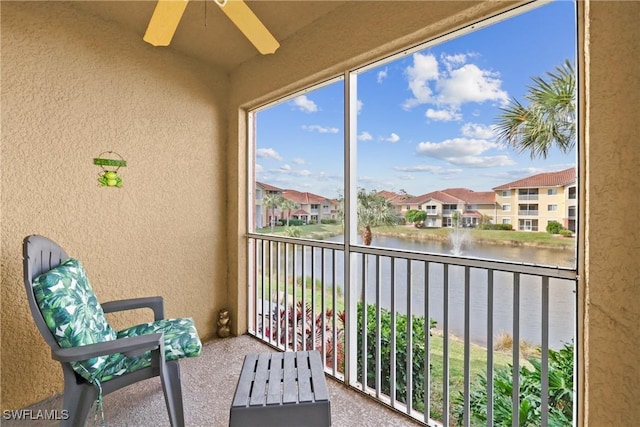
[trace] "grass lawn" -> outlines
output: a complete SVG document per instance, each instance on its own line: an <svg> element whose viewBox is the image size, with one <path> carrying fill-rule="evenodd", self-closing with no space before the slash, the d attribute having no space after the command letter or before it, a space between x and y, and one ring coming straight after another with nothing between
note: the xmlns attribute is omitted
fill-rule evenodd
<svg viewBox="0 0 640 427"><path fill-rule="evenodd" d="M432 419L442 420L443 406L443 356L444 338L434 331L431 341L431 408L430 415ZM450 413L453 418L454 405L452 404L453 398L464 391L464 345L463 341L452 336L449 341L449 380L450 394L449 403ZM472 384L476 379L478 374L486 373L487 361L487 349L478 345L472 344L470 350L471 363L470 368ZM512 355L500 352L494 352L493 358L494 362L494 368L506 366L512 362Z"/></svg>

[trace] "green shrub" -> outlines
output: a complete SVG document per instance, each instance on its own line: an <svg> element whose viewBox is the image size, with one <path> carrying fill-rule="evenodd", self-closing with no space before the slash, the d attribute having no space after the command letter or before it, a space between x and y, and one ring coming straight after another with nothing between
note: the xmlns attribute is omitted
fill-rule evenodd
<svg viewBox="0 0 640 427"><path fill-rule="evenodd" d="M479 230L496 230L511 231L514 229L513 228L512 224L502 224L504 223L496 224L492 224L486 223L484 224L479 224L478 227Z"/></svg>
<svg viewBox="0 0 640 427"><path fill-rule="evenodd" d="M338 224L338 221L335 219L322 219L320 220L321 224L325 224L329 225Z"/></svg>
<svg viewBox="0 0 640 427"><path fill-rule="evenodd" d="M563 229L559 231L559 234L564 237L571 237L573 236L573 232L571 230L565 229Z"/></svg>
<svg viewBox="0 0 640 427"><path fill-rule="evenodd" d="M304 224L303 220L297 219L289 219L288 221L288 225L291 226L303 226ZM284 220L280 220L281 225L283 226L287 226L287 221L285 218Z"/></svg>
<svg viewBox="0 0 640 427"><path fill-rule="evenodd" d="M574 361L572 344L566 344L559 351L549 350L549 369L548 404L549 426L559 427L571 425L573 413L573 377ZM541 364L540 359L532 357L528 359L531 367L521 366L519 374L520 388L519 398L520 404L519 410L520 426L541 426ZM512 427L512 403L513 377L513 366L507 367L499 367L494 370L494 384L493 405L494 415L493 426L500 427ZM471 385L470 394L470 425L487 425L487 380L485 374L479 374L476 379ZM452 399L455 406L453 413L459 426L463 424L464 406L464 395L460 393Z"/></svg>
<svg viewBox="0 0 640 427"><path fill-rule="evenodd" d="M374 388L376 384L376 375L380 375L381 387L381 392L390 395L391 349L391 312L386 309L380 309L380 372L376 371L375 359L376 355L376 334L377 314L375 305L367 305L367 386ZM412 354L413 358L412 369L412 383L413 387L412 400L414 410L424 410L424 401L425 385L424 374L425 352L425 318L418 316L412 316ZM407 384L407 350L408 346L407 333L407 316L396 312L396 400L406 404ZM358 333L358 379L362 379L362 334ZM362 318L362 303L358 303L358 331L363 331ZM437 324L432 318L430 324L430 330Z"/></svg>
<svg viewBox="0 0 640 427"><path fill-rule="evenodd" d="M549 221L546 227L546 231L551 234L559 234L563 227L559 222L555 221Z"/></svg>
<svg viewBox="0 0 640 427"><path fill-rule="evenodd" d="M302 231L299 227L295 226L285 226L283 233L285 236L292 237L299 237L302 235Z"/></svg>

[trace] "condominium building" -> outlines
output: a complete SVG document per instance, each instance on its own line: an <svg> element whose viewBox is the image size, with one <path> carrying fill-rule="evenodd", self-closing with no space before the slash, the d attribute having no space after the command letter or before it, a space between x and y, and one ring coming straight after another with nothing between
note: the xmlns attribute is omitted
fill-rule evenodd
<svg viewBox="0 0 640 427"><path fill-rule="evenodd" d="M339 202L322 196L307 192L301 192L296 190L288 189L281 192L284 199L293 201L296 208L289 211L283 211L283 218L288 218L302 220L305 224L312 223L317 223L324 219L330 219L337 220L338 216Z"/></svg>
<svg viewBox="0 0 640 427"><path fill-rule="evenodd" d="M424 224L428 227L450 227L454 225L456 215L459 215L459 220L464 227L474 227L483 222L490 222L494 219L497 212L495 201L495 196L493 192L477 192L464 188L451 188L443 190L431 192L405 200L399 201L400 205L399 211L404 215L408 210L422 210L428 214Z"/></svg>
<svg viewBox="0 0 640 427"><path fill-rule="evenodd" d="M284 190L280 188L264 183L258 182L256 180L255 197L255 207L254 226L256 229L270 226L271 222L273 222L274 226L281 217L278 207L272 206L265 206L263 200L265 196L272 195L282 196Z"/></svg>
<svg viewBox="0 0 640 427"><path fill-rule="evenodd" d="M577 210L576 185L576 171L574 167L557 172L542 173L498 186L493 188L498 209L496 219L498 223L511 224L515 230L526 231L545 231L549 222L556 221L571 231L575 231Z"/></svg>

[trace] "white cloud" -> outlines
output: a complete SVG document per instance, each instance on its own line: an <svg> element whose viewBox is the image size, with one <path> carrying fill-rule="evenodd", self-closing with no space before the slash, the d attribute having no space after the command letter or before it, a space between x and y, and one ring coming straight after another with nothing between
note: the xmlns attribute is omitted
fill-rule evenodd
<svg viewBox="0 0 640 427"><path fill-rule="evenodd" d="M506 166L515 164L515 162L506 155L490 156L481 156L479 155L491 149L498 148L498 144L481 139L455 138L438 143L432 142L423 142L417 145L417 154L448 161L452 165L480 168L487 167Z"/></svg>
<svg viewBox="0 0 640 427"><path fill-rule="evenodd" d="M404 181L412 181L416 179L415 175L407 174L401 174L397 175L397 178Z"/></svg>
<svg viewBox="0 0 640 427"><path fill-rule="evenodd" d="M436 110L429 108L424 115L428 118L435 121L458 121L462 120L462 116L455 108L440 110Z"/></svg>
<svg viewBox="0 0 640 427"><path fill-rule="evenodd" d="M409 86L414 98L405 101L404 108L411 108L422 104L435 102L434 93L427 82L438 79L438 63L434 55L417 53L413 55L413 65L408 67L406 70L409 82Z"/></svg>
<svg viewBox="0 0 640 427"><path fill-rule="evenodd" d="M422 142L417 145L417 154L440 159L447 159L455 157L460 157L470 155L478 155L490 149L497 147L497 144L485 140L464 138L453 138L438 143L434 142Z"/></svg>
<svg viewBox="0 0 640 427"><path fill-rule="evenodd" d="M373 139L372 135L368 132L364 131L358 135L358 140L363 141L369 141Z"/></svg>
<svg viewBox="0 0 640 427"><path fill-rule="evenodd" d="M493 72L481 69L474 64L466 64L459 68L452 70L447 78L439 80L437 84L438 92L437 99L439 103L458 106L467 102L474 102L481 103L487 101L498 101L503 104L507 103L509 98L506 91L500 89L502 81L498 78L498 74Z"/></svg>
<svg viewBox="0 0 640 427"><path fill-rule="evenodd" d="M386 79L386 78L388 74L388 70L386 67L385 69L378 72L377 75L377 83L382 83L383 80Z"/></svg>
<svg viewBox="0 0 640 427"><path fill-rule="evenodd" d="M290 103L297 109L306 112L317 112L318 108L314 101L308 99L306 95L302 95L293 99Z"/></svg>
<svg viewBox="0 0 640 427"><path fill-rule="evenodd" d="M389 137L384 138L384 141L394 143L398 142L400 139L399 135L398 135L395 133L391 133Z"/></svg>
<svg viewBox="0 0 640 427"><path fill-rule="evenodd" d="M449 162L455 165L480 168L485 168L507 166L512 165L517 163L505 155L499 155L497 156L465 156L456 158L448 159Z"/></svg>
<svg viewBox="0 0 640 427"><path fill-rule="evenodd" d="M291 166L287 164L286 164L282 166L281 165L280 170L288 172L291 171Z"/></svg>
<svg viewBox="0 0 640 427"><path fill-rule="evenodd" d="M470 138L489 139L493 139L495 135L494 132L494 126L489 126L481 124L473 123L465 123L461 128L461 132L463 136Z"/></svg>
<svg viewBox="0 0 640 427"><path fill-rule="evenodd" d="M462 169L446 169L440 166L430 165L417 165L415 166L397 166L393 168L398 171L411 173L415 172L418 173L425 172L440 175L450 175L462 173Z"/></svg>
<svg viewBox="0 0 640 427"><path fill-rule="evenodd" d="M260 173L264 171L264 167L263 169L262 165L256 163L254 167L255 174L256 173Z"/></svg>
<svg viewBox="0 0 640 427"><path fill-rule="evenodd" d="M453 67L462 65L466 63L467 59L467 55L459 53L460 54L455 54L451 55L443 54L441 57L442 61L445 65L448 70L451 70Z"/></svg>
<svg viewBox="0 0 640 427"><path fill-rule="evenodd" d="M356 105L357 113L360 113L364 105L364 104L361 100L357 100Z"/></svg>
<svg viewBox="0 0 640 427"><path fill-rule="evenodd" d="M342 182L344 178L340 175L335 174L331 174L324 172L320 172L317 176L318 180L324 181L333 180Z"/></svg>
<svg viewBox="0 0 640 427"><path fill-rule="evenodd" d="M292 162L298 165L302 165L306 163L304 159L300 158L294 158L293 157Z"/></svg>
<svg viewBox="0 0 640 427"><path fill-rule="evenodd" d="M303 169L304 170L296 171L295 170L294 175L299 176L309 176L312 174L309 170Z"/></svg>
<svg viewBox="0 0 640 427"><path fill-rule="evenodd" d="M256 153L257 157L262 158L268 158L276 160L282 160L281 156L274 149L270 148L261 148L256 151Z"/></svg>
<svg viewBox="0 0 640 427"><path fill-rule="evenodd" d="M326 127L318 125L303 125L302 127L303 129L311 132L326 133L334 133L334 134L339 132L339 129L334 127Z"/></svg>
<svg viewBox="0 0 640 427"><path fill-rule="evenodd" d="M502 82L498 73L480 68L476 65L467 62L474 54L464 54L442 55L440 64L434 55L415 53L413 57L413 64L407 67L405 73L408 80L408 85L413 97L405 101L403 108L408 109L425 104L433 104L439 108L427 110L427 118L431 114L433 120L459 120L460 115L458 111L461 105L469 102L482 103L488 101L498 102L502 105L506 104L509 98L507 92L501 88ZM454 118L448 118L446 111Z"/></svg>

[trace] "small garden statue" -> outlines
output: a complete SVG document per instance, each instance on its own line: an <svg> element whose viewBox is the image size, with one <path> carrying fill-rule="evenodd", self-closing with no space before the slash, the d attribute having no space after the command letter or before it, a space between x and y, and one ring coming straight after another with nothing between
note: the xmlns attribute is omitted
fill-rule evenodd
<svg viewBox="0 0 640 427"><path fill-rule="evenodd" d="M230 334L230 317L228 309L225 308L220 310L218 317L217 324L218 328L217 333L218 337L223 338L227 338Z"/></svg>

